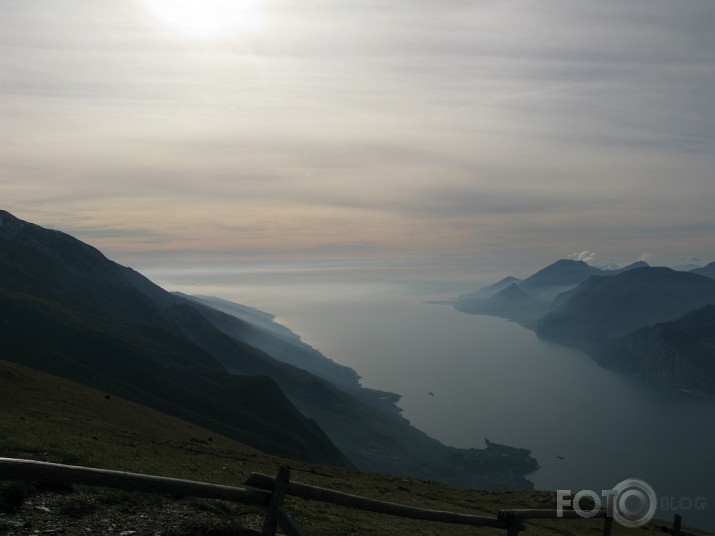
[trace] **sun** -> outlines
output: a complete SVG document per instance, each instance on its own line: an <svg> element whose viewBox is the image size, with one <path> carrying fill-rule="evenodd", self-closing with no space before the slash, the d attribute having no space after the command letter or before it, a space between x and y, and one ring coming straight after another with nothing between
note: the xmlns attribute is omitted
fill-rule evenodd
<svg viewBox="0 0 715 536"><path fill-rule="evenodd" d="M259 29L263 22L262 4L264 0L140 0L143 6L162 23L176 32L186 37L199 40L220 40L227 39Z"/></svg>

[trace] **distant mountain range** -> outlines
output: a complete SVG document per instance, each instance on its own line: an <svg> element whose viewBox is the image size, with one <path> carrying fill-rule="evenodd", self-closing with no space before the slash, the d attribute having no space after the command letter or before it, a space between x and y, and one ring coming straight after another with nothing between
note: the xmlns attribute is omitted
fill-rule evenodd
<svg viewBox="0 0 715 536"><path fill-rule="evenodd" d="M618 270L604 270L593 267L582 261L562 259L523 280L508 278L457 299L454 304L457 309L467 313L500 316L520 323L536 332L540 338L579 348L590 354L603 366L630 373L661 384L705 394L715 394L715 330L713 306L715 302L715 263L687 272L649 266L642 261Z"/></svg>
<svg viewBox="0 0 715 536"><path fill-rule="evenodd" d="M710 263L704 267L691 270L693 274L694 273L699 275L703 275L711 278L715 278L715 261Z"/></svg>
<svg viewBox="0 0 715 536"><path fill-rule="evenodd" d="M126 398L192 422L272 454L335 465L353 465L362 469L408 475L465 486L492 489L533 487L524 476L539 467L528 451L487 442L485 449L458 449L445 446L410 425L397 408L398 395L363 388L355 371L332 362L285 327L276 324L270 314L214 298L170 294L135 271L112 262L94 248L66 234L23 221L4 211L0 213L0 359L17 362Z"/></svg>
<svg viewBox="0 0 715 536"><path fill-rule="evenodd" d="M647 267L647 263L641 261L617 270L603 270L589 265L583 261L561 259L523 280L513 277L504 278L498 282L456 299L455 306L461 311L474 314L483 314L503 317L514 320L531 329L535 329L539 318L550 311L554 299L560 294L571 289L595 275L616 275L636 268Z"/></svg>

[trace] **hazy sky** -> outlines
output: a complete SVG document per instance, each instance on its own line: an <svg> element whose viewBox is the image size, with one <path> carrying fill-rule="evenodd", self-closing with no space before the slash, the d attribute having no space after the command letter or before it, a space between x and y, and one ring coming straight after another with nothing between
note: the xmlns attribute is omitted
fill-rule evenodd
<svg viewBox="0 0 715 536"><path fill-rule="evenodd" d="M221 258L384 258L441 257L531 259L535 266L578 251L596 252L599 261L629 262L644 254L665 265L696 257L701 265L715 258L715 1L543 0L0 0L0 207L26 219L65 230L97 246L122 263Z"/></svg>

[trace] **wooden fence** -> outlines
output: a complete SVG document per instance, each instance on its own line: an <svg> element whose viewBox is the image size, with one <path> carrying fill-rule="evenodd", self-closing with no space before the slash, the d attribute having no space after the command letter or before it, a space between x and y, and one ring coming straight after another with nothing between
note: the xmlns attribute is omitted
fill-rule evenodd
<svg viewBox="0 0 715 536"><path fill-rule="evenodd" d="M444 511L430 510L353 495L297 482L290 481L290 470L286 467L280 467L276 477L253 473L243 484L258 489L248 489L172 478L19 459L0 458L0 480L34 481L94 486L177 496L218 499L266 507L266 513L261 531L248 531L251 535L274 536L279 527L288 536L302 536L301 531L282 506L287 495L383 514L421 520L479 527L489 527L507 530L507 536L517 536L524 527L525 520L550 519L582 519L575 511L567 510L558 515L557 510L537 509L512 509L499 511L496 518ZM672 528L662 527L663 531L676 536L698 536L680 529L681 518L676 514ZM604 518L602 534L607 536L611 534L613 518L607 516L605 510L601 510L593 517Z"/></svg>

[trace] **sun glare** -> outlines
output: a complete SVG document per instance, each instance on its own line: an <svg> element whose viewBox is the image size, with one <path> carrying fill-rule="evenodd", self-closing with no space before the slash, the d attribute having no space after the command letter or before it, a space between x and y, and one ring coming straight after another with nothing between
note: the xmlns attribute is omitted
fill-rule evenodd
<svg viewBox="0 0 715 536"><path fill-rule="evenodd" d="M263 22L262 11L263 0L142 0L142 5L162 23L176 32L186 37L201 40L212 40L229 39L244 33L257 30Z"/></svg>

